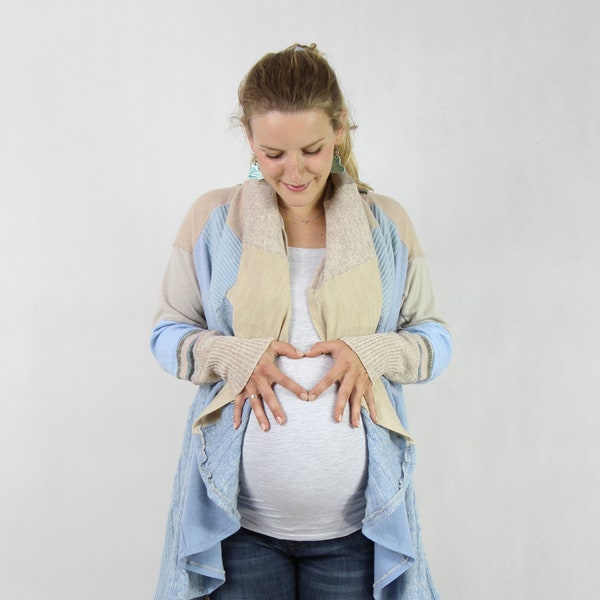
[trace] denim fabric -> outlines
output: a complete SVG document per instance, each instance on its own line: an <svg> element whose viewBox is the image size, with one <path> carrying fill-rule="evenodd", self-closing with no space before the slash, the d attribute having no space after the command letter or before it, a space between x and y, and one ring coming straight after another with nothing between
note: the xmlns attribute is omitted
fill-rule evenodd
<svg viewBox="0 0 600 600"><path fill-rule="evenodd" d="M242 529L222 542L223 563L227 574L225 583L210 595L210 600L370 600L373 596L373 543L358 531L345 537L319 541L297 542L282 540Z"/></svg>

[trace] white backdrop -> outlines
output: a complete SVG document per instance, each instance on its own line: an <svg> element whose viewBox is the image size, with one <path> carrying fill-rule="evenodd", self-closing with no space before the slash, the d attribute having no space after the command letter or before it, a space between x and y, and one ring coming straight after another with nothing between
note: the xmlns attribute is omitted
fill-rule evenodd
<svg viewBox="0 0 600 600"><path fill-rule="evenodd" d="M443 600L559 600L595 597L600 588L598 518L600 504L598 334L600 187L600 4L595 0L301 1L82 1L2 0L0 11L1 312L0 429L0 597L15 600L123 600L152 598L185 413L195 390L162 372L149 352L148 341L160 282L172 239L189 205L201 192L237 183L245 177L249 150L240 131L230 126L239 80L260 55L296 42L318 42L335 67L359 125L355 140L363 178L381 192L399 199L410 212L429 257L439 303L452 328L456 349L452 365L437 382L407 389L411 426L420 446L417 487L429 560Z"/></svg>

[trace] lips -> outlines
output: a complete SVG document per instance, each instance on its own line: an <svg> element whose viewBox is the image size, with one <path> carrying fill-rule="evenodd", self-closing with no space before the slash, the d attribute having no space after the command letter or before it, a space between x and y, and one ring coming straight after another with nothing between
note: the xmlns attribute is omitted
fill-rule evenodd
<svg viewBox="0 0 600 600"><path fill-rule="evenodd" d="M282 183L289 191L297 193L302 192L306 190L310 184L310 182L300 185L294 185L283 182Z"/></svg>

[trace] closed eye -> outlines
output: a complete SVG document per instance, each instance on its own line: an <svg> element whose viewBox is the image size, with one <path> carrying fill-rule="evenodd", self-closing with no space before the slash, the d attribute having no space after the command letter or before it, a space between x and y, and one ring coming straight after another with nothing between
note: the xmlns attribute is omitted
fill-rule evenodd
<svg viewBox="0 0 600 600"><path fill-rule="evenodd" d="M303 150L304 155L310 155L310 156L319 154L323 148L323 146L320 147L314 150ZM279 153L273 154L265 153L266 157L272 160L276 160L280 159L283 155L283 153Z"/></svg>
<svg viewBox="0 0 600 600"><path fill-rule="evenodd" d="M304 153L308 155L315 155L321 152L322 148L323 147L319 147L318 149L310 151L306 150L304 150Z"/></svg>

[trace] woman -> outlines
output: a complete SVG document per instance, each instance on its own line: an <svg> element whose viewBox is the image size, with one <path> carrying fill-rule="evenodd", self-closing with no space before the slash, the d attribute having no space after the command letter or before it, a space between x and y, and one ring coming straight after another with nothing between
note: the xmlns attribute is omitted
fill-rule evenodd
<svg viewBox="0 0 600 600"><path fill-rule="evenodd" d="M281 52L265 56L253 67L240 87L241 120L254 155L248 182L204 195L194 204L177 237L165 277L160 310L152 338L152 350L163 368L200 386L189 417L172 504L157 599L188 599L208 596L212 599L342 600L437 598L423 555L412 488L414 446L407 430L401 384L430 380L445 368L452 352L449 334L436 310L424 257L408 218L397 202L373 193L359 179L350 136L353 126L333 71L316 47L295 45Z"/></svg>

